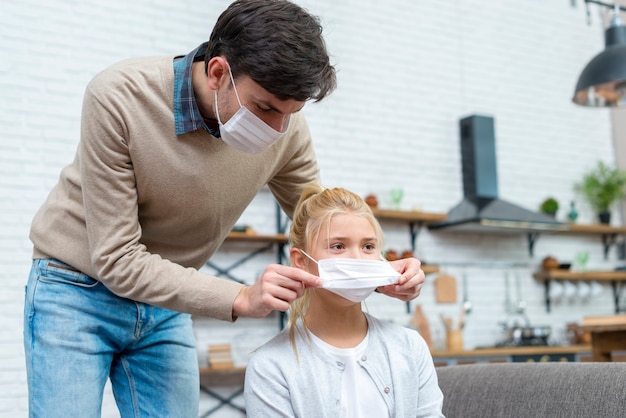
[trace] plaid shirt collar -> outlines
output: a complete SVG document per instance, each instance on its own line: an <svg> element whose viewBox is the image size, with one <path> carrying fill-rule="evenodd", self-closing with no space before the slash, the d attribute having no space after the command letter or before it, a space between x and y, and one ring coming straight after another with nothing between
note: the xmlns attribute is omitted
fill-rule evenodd
<svg viewBox="0 0 626 418"><path fill-rule="evenodd" d="M174 69L174 113L176 134L180 135L194 131L203 128L216 137L220 136L219 129L215 130L208 126L200 113L194 93L192 79L192 64L197 61L203 60L208 43L204 43L183 57L178 57L174 59L173 67Z"/></svg>

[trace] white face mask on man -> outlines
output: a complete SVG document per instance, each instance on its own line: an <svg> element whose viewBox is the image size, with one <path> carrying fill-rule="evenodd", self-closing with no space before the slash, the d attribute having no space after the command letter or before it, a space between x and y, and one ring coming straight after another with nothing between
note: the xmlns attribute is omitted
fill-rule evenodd
<svg viewBox="0 0 626 418"><path fill-rule="evenodd" d="M360 302L366 299L377 287L397 283L400 275L387 261L381 260L346 258L329 258L318 260L314 259L304 251L300 250L302 254L309 258L318 265L318 269L319 275L322 280L322 287L331 291L353 302Z"/></svg>
<svg viewBox="0 0 626 418"><path fill-rule="evenodd" d="M228 66L229 74L237 100L240 106L239 110L224 124L222 124L219 114L217 95L217 91L215 91L215 108L221 136L222 140L230 146L238 150L248 153L256 154L266 149L282 137L289 125L291 116L287 116L282 132L276 131L253 113L249 109L242 105L237 91L230 66Z"/></svg>

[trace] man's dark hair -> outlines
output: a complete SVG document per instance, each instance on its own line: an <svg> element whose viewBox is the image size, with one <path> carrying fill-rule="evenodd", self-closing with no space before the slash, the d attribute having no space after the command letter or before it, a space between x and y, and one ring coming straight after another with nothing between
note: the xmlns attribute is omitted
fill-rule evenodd
<svg viewBox="0 0 626 418"><path fill-rule="evenodd" d="M233 76L246 75L280 100L294 99L298 101L314 100L319 101L331 93L336 87L335 69L330 63L329 57L322 34L322 27L318 19L299 6L285 0L236 0L219 17L210 37L205 58L205 67L212 57L223 55L230 65Z"/></svg>

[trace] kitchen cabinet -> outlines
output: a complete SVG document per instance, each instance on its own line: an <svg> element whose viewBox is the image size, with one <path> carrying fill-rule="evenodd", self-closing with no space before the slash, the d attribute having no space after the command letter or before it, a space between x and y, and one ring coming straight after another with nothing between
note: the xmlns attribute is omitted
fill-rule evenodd
<svg viewBox="0 0 626 418"><path fill-rule="evenodd" d="M588 281L609 282L612 287L615 313L619 313L621 309L619 305L622 289L626 280L626 271L619 270L611 271L573 271L562 269L552 269L550 270L543 270L535 273L533 276L536 280L544 282L546 311L550 312L551 299L550 294L550 283L554 280L583 281Z"/></svg>

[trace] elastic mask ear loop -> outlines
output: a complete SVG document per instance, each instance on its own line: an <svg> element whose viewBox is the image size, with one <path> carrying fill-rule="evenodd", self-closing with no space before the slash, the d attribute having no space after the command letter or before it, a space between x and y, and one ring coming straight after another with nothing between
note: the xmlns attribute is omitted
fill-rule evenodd
<svg viewBox="0 0 626 418"><path fill-rule="evenodd" d="M242 107L243 107L240 100L234 80L234 78L229 64L227 63L229 73L231 81L233 85L235 94L236 94L236 97L241 108Z"/></svg>
<svg viewBox="0 0 626 418"><path fill-rule="evenodd" d="M234 88L234 91L236 95L236 97L240 106L240 108L243 107L240 100L234 80L231 69L230 70L230 66L227 62L227 65L231 81ZM214 95L215 101L215 107L218 123L222 124L219 114L218 103L217 90L216 90Z"/></svg>
<svg viewBox="0 0 626 418"><path fill-rule="evenodd" d="M298 249L300 252L312 261L319 265L318 261L313 258L303 250L302 249Z"/></svg>
<svg viewBox="0 0 626 418"><path fill-rule="evenodd" d="M217 118L219 124L222 124L219 114L218 104L217 91L216 89L215 93L214 98L215 96L215 110Z"/></svg>

